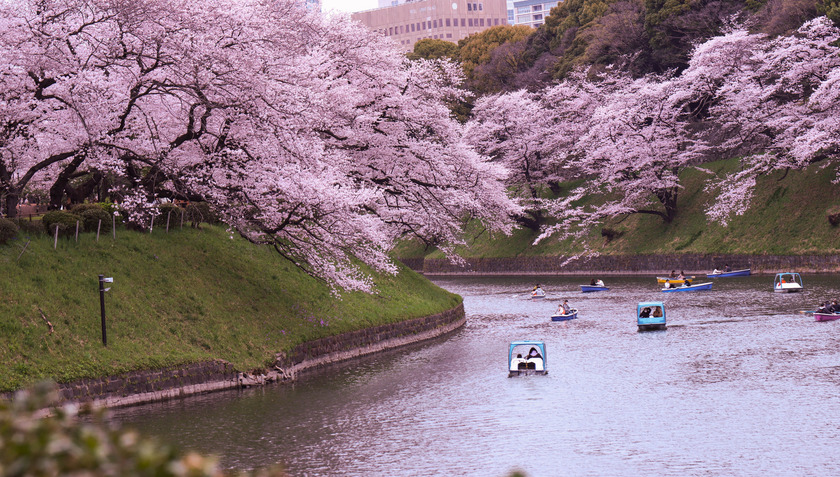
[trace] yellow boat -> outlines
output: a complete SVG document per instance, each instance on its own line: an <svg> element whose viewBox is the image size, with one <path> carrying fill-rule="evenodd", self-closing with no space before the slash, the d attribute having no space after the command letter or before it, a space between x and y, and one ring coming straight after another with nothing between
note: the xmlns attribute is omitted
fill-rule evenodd
<svg viewBox="0 0 840 477"><path fill-rule="evenodd" d="M658 283L663 284L667 282L669 282L672 284L682 284L684 283L686 279L692 281L695 279L695 276L688 276L683 279L677 278L661 277L657 277L657 279Z"/></svg>

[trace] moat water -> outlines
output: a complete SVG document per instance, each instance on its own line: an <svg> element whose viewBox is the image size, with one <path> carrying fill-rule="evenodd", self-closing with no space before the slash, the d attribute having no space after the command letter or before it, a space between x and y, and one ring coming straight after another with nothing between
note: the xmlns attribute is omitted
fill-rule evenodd
<svg viewBox="0 0 840 477"><path fill-rule="evenodd" d="M218 455L225 469L245 469L280 464L293 476L403 476L434 475L507 476L516 469L531 476L840 475L840 322L815 322L812 315L798 313L828 298L840 298L840 276L804 276L804 293L773 294L771 276L715 279L712 292L661 293L653 277L604 277L610 291L582 294L578 285L589 282L589 277L433 278L437 285L464 296L467 326L445 338L372 357L290 385L221 393L113 411L114 420L187 449ZM507 348L510 340L533 339L546 341L548 375L507 378ZM668 330L637 333L634 317L636 302L662 300L666 302ZM550 315L565 298L580 312L577 321L550 322ZM545 300L528 300L528 290L538 280L549 295Z"/></svg>

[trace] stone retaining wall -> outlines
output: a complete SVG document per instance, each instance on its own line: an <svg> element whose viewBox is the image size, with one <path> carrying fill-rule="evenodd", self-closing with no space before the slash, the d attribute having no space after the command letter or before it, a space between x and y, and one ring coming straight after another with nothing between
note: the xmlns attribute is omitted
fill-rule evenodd
<svg viewBox="0 0 840 477"><path fill-rule="evenodd" d="M59 385L60 399L65 402L92 403L99 406L116 407L140 404L177 398L200 393L294 380L304 373L311 372L331 364L438 337L458 329L466 323L463 303L452 309L435 315L360 330L301 344L288 353L278 355L275 369L256 375L238 371L229 363L218 360L157 370L133 372L117 376L81 380Z"/></svg>
<svg viewBox="0 0 840 477"><path fill-rule="evenodd" d="M116 407L170 399L181 396L237 387L239 374L230 363L218 360L156 370L134 372L116 376L88 379L59 385L59 393L61 401L76 402L94 402L109 407Z"/></svg>
<svg viewBox="0 0 840 477"><path fill-rule="evenodd" d="M423 264L422 273L427 275L446 274L524 275L555 274L610 274L614 275L649 274L664 274L672 270L683 271L690 274L704 274L728 264L734 269L751 268L754 274L774 274L781 271L794 271L802 273L840 273L840 255L812 255L790 256L758 255L700 254L662 254L660 255L629 255L613 256L603 255L572 260L565 257L469 258L465 267L461 267L451 264L447 259L426 259Z"/></svg>
<svg viewBox="0 0 840 477"><path fill-rule="evenodd" d="M331 364L438 337L456 330L465 324L465 315L463 303L454 308L438 314L403 322L388 324L331 337L327 337L300 345L287 354L278 354L276 364L277 370L284 379L294 379L302 373L313 371Z"/></svg>

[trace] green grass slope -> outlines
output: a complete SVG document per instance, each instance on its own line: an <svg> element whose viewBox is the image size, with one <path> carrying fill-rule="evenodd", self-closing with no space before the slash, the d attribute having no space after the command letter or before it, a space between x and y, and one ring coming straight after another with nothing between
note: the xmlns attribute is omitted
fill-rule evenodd
<svg viewBox="0 0 840 477"><path fill-rule="evenodd" d="M818 254L840 254L840 227L831 226L826 214L840 212L840 186L830 183L835 176L834 168L815 165L804 171L776 172L761 177L750 208L744 215L732 217L727 226L708 220L704 212L713 199L713 194L703 189L710 174L696 170L686 170L682 176L684 188L679 197L677 218L668 225L656 216L637 214L611 220L590 231L583 238L560 240L550 237L534 245L538 233L527 229L519 229L511 236L490 236L476 226L468 246L458 250L466 257L556 256L577 254L587 250L606 255L676 253L766 254L783 255ZM415 256L422 253L431 258L442 258L442 253L435 251L427 252L417 245L401 244L397 256ZM704 165L718 176L736 170L739 161L732 159ZM622 233L620 237L607 242L601 233L602 226ZM601 198L590 197L588 202L596 205Z"/></svg>
<svg viewBox="0 0 840 477"><path fill-rule="evenodd" d="M404 268L396 277L380 276L375 279L379 294L345 293L338 300L324 283L311 278L266 247L255 246L215 226L198 230L186 228L169 234L156 230L152 235L118 230L116 242L109 237L95 241L95 235L83 234L77 244L73 239L59 239L57 251L50 236L34 236L21 255L25 238L0 247L0 392L17 389L44 378L65 381L216 359L225 359L244 371L269 365L276 352L289 350L300 343L361 328L434 314L458 305L460 298L437 287L421 276ZM107 348L101 344L98 274L114 278L111 291L106 292ZM54 326L52 335L39 309Z"/></svg>

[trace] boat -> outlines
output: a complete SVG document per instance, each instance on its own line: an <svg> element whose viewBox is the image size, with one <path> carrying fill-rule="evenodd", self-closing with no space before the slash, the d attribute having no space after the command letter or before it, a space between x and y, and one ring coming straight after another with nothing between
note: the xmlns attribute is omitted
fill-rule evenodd
<svg viewBox="0 0 840 477"><path fill-rule="evenodd" d="M693 281L695 278L695 276L687 276L683 278L660 277L657 277L657 282L663 284L669 282L672 284L682 284L686 280Z"/></svg>
<svg viewBox="0 0 840 477"><path fill-rule="evenodd" d="M774 280L774 292L779 293L788 293L801 292L803 289L803 284L802 279L799 273L791 272L785 272L781 273L777 273Z"/></svg>
<svg viewBox="0 0 840 477"><path fill-rule="evenodd" d="M666 316L664 302L639 302L637 306L637 312L636 312L638 331L661 330L666 329Z"/></svg>
<svg viewBox="0 0 840 477"><path fill-rule="evenodd" d="M750 276L751 272L751 269L744 269L740 270L737 270L726 272L711 273L707 274L707 278L714 278L733 277L746 276Z"/></svg>
<svg viewBox="0 0 840 477"><path fill-rule="evenodd" d="M822 321L832 321L840 319L840 313L828 313L814 312L815 320L819 322Z"/></svg>
<svg viewBox="0 0 840 477"><path fill-rule="evenodd" d="M544 299L546 296L545 291L540 288L536 288L531 294L530 298L533 299Z"/></svg>
<svg viewBox="0 0 840 477"><path fill-rule="evenodd" d="M572 309L570 313L566 314L556 314L551 317L552 321L565 321L569 320L576 319L578 311L576 309Z"/></svg>
<svg viewBox="0 0 840 477"><path fill-rule="evenodd" d="M545 344L541 341L512 341L509 347L509 377L524 375L539 374L543 375L548 373L547 368L547 358Z"/></svg>
<svg viewBox="0 0 840 477"><path fill-rule="evenodd" d="M672 287L662 288L661 292L679 292L692 291L711 290L713 284L711 281L706 283L697 284L689 285L685 285Z"/></svg>
<svg viewBox="0 0 840 477"><path fill-rule="evenodd" d="M581 289L583 293L595 292L602 291L608 291L609 289L608 287L604 286L582 285L581 284Z"/></svg>

